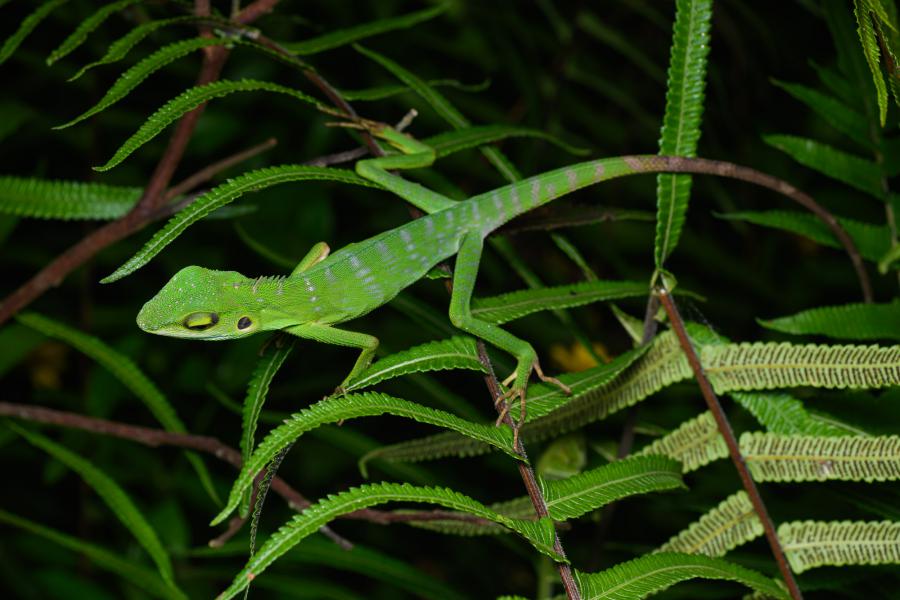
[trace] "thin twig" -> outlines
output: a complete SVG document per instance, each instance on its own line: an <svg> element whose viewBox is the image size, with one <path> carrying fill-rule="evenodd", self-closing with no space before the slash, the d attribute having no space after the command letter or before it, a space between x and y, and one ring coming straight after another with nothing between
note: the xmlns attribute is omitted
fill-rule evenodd
<svg viewBox="0 0 900 600"><path fill-rule="evenodd" d="M253 157L277 145L277 138L269 138L263 142L218 161L196 172L170 188L164 196L166 203L181 195L191 191L200 185L208 181L221 172Z"/></svg>
<svg viewBox="0 0 900 600"><path fill-rule="evenodd" d="M657 290L657 294L668 316L671 326L690 365L705 400L716 421L719 432L723 436L744 488L750 499L756 514L763 526L766 537L779 569L788 587L789 593L794 600L802 600L802 595L785 557L773 523L756 485L752 478L730 424L706 375L695 349L688 336L682 319L675 303L669 292L661 285Z"/></svg>
<svg viewBox="0 0 900 600"><path fill-rule="evenodd" d="M524 460L517 461L518 469L538 518L549 518L549 511L534 472L527 460L527 455L520 436L516 436L514 451ZM501 400L503 393L494 372L483 341L479 339L477 343L479 359L486 370L485 380L498 413L503 415L503 423L512 429L515 425L507 409L505 400ZM580 592L574 579L570 565L565 562L557 562L557 566L568 600L581 600ZM567 557L557 531L554 530L554 540L553 545L554 551L562 557Z"/></svg>

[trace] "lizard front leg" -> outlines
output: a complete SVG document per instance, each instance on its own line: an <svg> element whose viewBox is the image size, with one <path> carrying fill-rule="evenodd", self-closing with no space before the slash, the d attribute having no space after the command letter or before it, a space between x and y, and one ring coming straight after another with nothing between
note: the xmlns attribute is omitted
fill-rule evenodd
<svg viewBox="0 0 900 600"><path fill-rule="evenodd" d="M516 396L520 398L520 419L515 431L515 439L518 440L518 427L524 424L525 414L526 386L533 370L542 381L555 384L567 393L572 392L569 388L554 378L545 376L540 367L535 350L529 343L516 337L498 326L472 316L470 305L483 247L483 239L477 231L465 236L457 256L449 313L450 320L457 327L476 336L513 355L517 361L516 370L511 374L512 388L497 401ZM501 413L498 424L506 413Z"/></svg>
<svg viewBox="0 0 900 600"><path fill-rule="evenodd" d="M305 339L309 339L333 345L352 347L361 349L361 352L354 366L335 391L336 394L343 394L349 382L368 367L372 360L379 343L377 338L367 334L339 329L331 326L313 323L292 326L284 329L285 332Z"/></svg>

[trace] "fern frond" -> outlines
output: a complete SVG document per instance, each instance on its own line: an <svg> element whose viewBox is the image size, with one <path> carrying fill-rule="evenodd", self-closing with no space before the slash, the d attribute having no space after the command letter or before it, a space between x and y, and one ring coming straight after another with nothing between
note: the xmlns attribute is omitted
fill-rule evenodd
<svg viewBox="0 0 900 600"><path fill-rule="evenodd" d="M283 44L291 53L301 56L307 56L333 49L384 33L412 27L417 24L430 20L446 12L451 5L447 3L440 3L432 7L394 17L382 19L335 31L301 42Z"/></svg>
<svg viewBox="0 0 900 600"><path fill-rule="evenodd" d="M103 220L119 218L130 210L141 196L143 189L135 187L113 186L96 183L4 176L0 176L0 213L33 218L72 220L93 219Z"/></svg>
<svg viewBox="0 0 900 600"><path fill-rule="evenodd" d="M164 46L148 56L124 72L109 88L101 100L92 107L78 116L63 124L52 127L58 130L68 128L101 112L123 99L134 89L151 75L176 60L191 53L206 47L229 44L230 40L222 38L194 38L180 41Z"/></svg>
<svg viewBox="0 0 900 600"><path fill-rule="evenodd" d="M709 50L709 33L712 14L712 0L677 0L667 80L666 105L660 139L660 154L694 157L701 130L707 57ZM662 269L667 257L674 251L680 237L688 207L692 179L690 175L661 174L657 176L657 222L654 247L656 269Z"/></svg>
<svg viewBox="0 0 900 600"><path fill-rule="evenodd" d="M848 434L847 429L817 418L809 413L802 402L786 393L760 392L734 392L729 395L753 415L769 432L781 434L798 434L828 436L839 436Z"/></svg>
<svg viewBox="0 0 900 600"><path fill-rule="evenodd" d="M785 230L808 238L820 244L834 248L841 248L840 244L826 225L812 214L793 211L769 210L771 211L744 211L716 215L723 219L740 220L763 226ZM861 256L876 263L891 249L891 235L888 227L845 218L837 218L838 221L852 239Z"/></svg>
<svg viewBox="0 0 900 600"><path fill-rule="evenodd" d="M811 109L821 118L830 125L866 148L871 148L873 143L869 136L868 123L863 115L832 96L815 89L799 84L785 82L777 80L772 80L773 84L781 88Z"/></svg>
<svg viewBox="0 0 900 600"><path fill-rule="evenodd" d="M368 387L385 380L417 372L454 369L468 369L484 372L484 367L478 357L475 339L467 336L455 336L450 339L423 344L388 356L377 361L345 386L346 391L352 391Z"/></svg>
<svg viewBox="0 0 900 600"><path fill-rule="evenodd" d="M412 91L411 87L400 84L389 84L354 90L341 89L340 93L347 101L375 101L387 99L403 93L407 93ZM434 87L449 87L460 91L474 93L481 92L491 87L489 78L478 84L465 84L455 79L436 79L427 81L428 85Z"/></svg>
<svg viewBox="0 0 900 600"><path fill-rule="evenodd" d="M789 435L755 432L745 432L740 439L741 453L745 456L752 474L757 481L817 481L836 480L859 481L886 481L900 479L900 436L850 436L828 437Z"/></svg>
<svg viewBox="0 0 900 600"><path fill-rule="evenodd" d="M358 176L349 170L301 165L283 165L274 167L267 167L245 173L214 188L194 201L170 219L168 223L147 242L142 249L110 275L103 279L100 283L109 283L129 275L146 264L189 226L219 208L223 207L246 193L260 190L285 182L309 180L336 181L368 187L377 187L375 184Z"/></svg>
<svg viewBox="0 0 900 600"><path fill-rule="evenodd" d="M416 487L408 484L382 483L360 486L320 500L295 516L270 537L237 575L230 587L217 597L221 600L226 600L235 596L277 559L305 538L337 517L355 510L389 502L418 502L439 505L496 522L520 534L542 553L559 560L553 548L555 533L551 519L532 521L514 520L499 514L473 499L447 488Z"/></svg>
<svg viewBox="0 0 900 600"><path fill-rule="evenodd" d="M220 98L236 92L255 91L265 91L287 95L317 107L321 106L317 100L297 90L269 82L245 79L234 81L218 81L208 84L191 88L165 104L144 121L136 133L126 140L105 164L93 169L102 172L112 169L140 147L152 139L173 122L189 111L215 98Z"/></svg>
<svg viewBox="0 0 900 600"><path fill-rule="evenodd" d="M143 0L120 0L102 6L92 14L80 22L75 31L71 34L54 50L50 54L46 60L47 65L51 65L76 49L86 40L88 35L98 27L111 15L125 8Z"/></svg>
<svg viewBox="0 0 900 600"><path fill-rule="evenodd" d="M870 304L860 303L813 308L793 315L770 320L757 319L760 324L767 328L786 333L801 335L822 335L836 339L865 340L893 339L900 340L900 302L896 301L890 303L878 304Z"/></svg>
<svg viewBox="0 0 900 600"><path fill-rule="evenodd" d="M887 90L880 64L880 49L869 13L877 10L884 11L880 4L880 0L854 0L854 14L857 24L857 31L864 55L869 68L876 93L880 123L883 128L886 121L888 100L887 95Z"/></svg>
<svg viewBox="0 0 900 600"><path fill-rule="evenodd" d="M769 389L805 386L845 389L882 387L900 384L900 346L857 346L795 345L788 343L747 343L703 346L701 350L701 361L716 392Z"/></svg>
<svg viewBox="0 0 900 600"><path fill-rule="evenodd" d="M690 554L700 554L713 557L723 556L729 551L764 534L763 525L758 518L746 492L739 491L725 499L718 505L660 547L656 552L684 552Z"/></svg>
<svg viewBox="0 0 900 600"><path fill-rule="evenodd" d="M634 495L676 489L686 489L681 477L682 468L679 462L669 457L653 455L628 458L595 468L565 479L547 481L543 479L539 480L550 516L557 521L564 521L578 517L619 499Z"/></svg>
<svg viewBox="0 0 900 600"><path fill-rule="evenodd" d="M804 521L785 523L778 527L778 535L793 572L799 573L821 566L900 564L900 523L891 521L871 522L827 522Z"/></svg>
<svg viewBox="0 0 900 600"><path fill-rule="evenodd" d="M646 296L648 288L646 282L616 281L601 281L582 282L575 284L524 290L483 298L474 298L472 302L472 315L492 323L499 324L505 323L539 311L573 307L620 298Z"/></svg>
<svg viewBox="0 0 900 600"><path fill-rule="evenodd" d="M721 559L706 556L667 552L647 555L617 565L609 569L597 573L587 574L576 571L575 575L583 600L603 600L641 599L668 588L677 583L695 578L734 581L774 598L789 599L787 592L778 582L759 573Z"/></svg>
<svg viewBox="0 0 900 600"><path fill-rule="evenodd" d="M537 129L504 125L488 125L484 126L471 126L450 131L427 138L423 142L434 149L438 157L444 157L463 150L480 146L513 137L526 137L540 139L550 143L573 155L584 156L590 153L590 149L577 147L567 143L557 136L545 132Z"/></svg>
<svg viewBox="0 0 900 600"><path fill-rule="evenodd" d="M0 65L2 65L16 50L30 33L54 10L68 0L47 0L38 7L23 20L16 31L8 38L4 42L0 49Z"/></svg>
<svg viewBox="0 0 900 600"><path fill-rule="evenodd" d="M0 509L0 522L38 536L87 559L94 566L119 576L150 595L167 600L173 598L187 600L187 596L179 589L164 582L155 572L137 564L133 559L123 557L120 552L112 552L104 548Z"/></svg>
<svg viewBox="0 0 900 600"><path fill-rule="evenodd" d="M95 67L116 62L125 57L131 49L151 33L161 28L171 25L192 23L200 19L192 15L187 15L170 18L145 22L135 27L110 45L103 57L83 67L67 80L71 82L79 78L86 72Z"/></svg>
<svg viewBox="0 0 900 600"><path fill-rule="evenodd" d="M166 583L175 587L173 571L169 556L160 541L155 531L131 499L115 481L87 460L40 434L31 431L9 422L8 426L34 446L44 451L77 473L98 495L150 556L156 565L160 575Z"/></svg>
<svg viewBox="0 0 900 600"><path fill-rule="evenodd" d="M786 153L799 163L817 171L824 175L845 183L878 199L882 199L884 195L881 183L881 170L873 161L836 149L831 146L813 140L790 135L764 135L763 140L768 144Z"/></svg>
<svg viewBox="0 0 900 600"><path fill-rule="evenodd" d="M695 470L711 462L728 456L728 449L719 431L712 413L706 411L695 417L684 422L676 429L641 449L636 455L662 455L670 457L680 462L685 473Z"/></svg>
<svg viewBox="0 0 900 600"><path fill-rule="evenodd" d="M496 447L515 458L519 458L512 445L512 433L510 429L470 422L449 413L383 394L369 392L326 398L295 414L282 425L271 431L244 465L233 486L226 506L214 520L213 524L219 523L235 509L243 493L252 483L255 476L285 447L293 443L306 432L322 425L360 417L387 414L409 418L416 421L450 429Z"/></svg>

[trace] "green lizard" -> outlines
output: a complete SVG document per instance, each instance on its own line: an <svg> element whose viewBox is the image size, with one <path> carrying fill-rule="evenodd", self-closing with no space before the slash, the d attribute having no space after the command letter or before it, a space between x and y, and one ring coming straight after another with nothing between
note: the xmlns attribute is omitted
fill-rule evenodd
<svg viewBox="0 0 900 600"><path fill-rule="evenodd" d="M386 125L360 120L349 125L367 129L402 153L356 162L356 173L392 191L423 211L427 215L331 254L324 242L317 244L288 276L248 278L234 271L216 271L192 265L181 270L141 309L136 321L143 331L167 336L211 340L237 339L260 331L278 330L306 339L361 349L360 355L338 391L370 364L379 341L374 336L342 329L336 326L376 309L425 276L438 263L456 255L449 315L453 325L515 356L517 366L503 385L512 384L505 397L520 396L523 413L526 387L531 373L568 391L560 381L543 374L534 347L496 325L471 316L470 304L484 241L488 235L513 218L575 190L617 177L642 173L679 172L710 174L746 180L793 197L802 194L781 180L731 163L703 159L649 155L624 156L590 161L550 171L460 202L450 199L388 171L429 167L435 160L434 149Z"/></svg>

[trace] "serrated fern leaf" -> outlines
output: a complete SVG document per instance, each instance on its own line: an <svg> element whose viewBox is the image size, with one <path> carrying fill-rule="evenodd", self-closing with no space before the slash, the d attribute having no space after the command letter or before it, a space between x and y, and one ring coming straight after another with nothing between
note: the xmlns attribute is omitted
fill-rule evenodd
<svg viewBox="0 0 900 600"><path fill-rule="evenodd" d="M101 283L110 283L128 275L145 265L189 226L212 212L228 204L246 193L256 191L282 183L295 181L312 180L335 181L369 187L378 187L348 170L300 165L283 165L275 167L267 167L245 173L216 187L197 199L170 219L168 223L147 242L142 249L110 275L103 279Z"/></svg>
<svg viewBox="0 0 900 600"><path fill-rule="evenodd" d="M540 482L550 516L557 521L565 521L580 516L614 501L633 495L676 489L686 489L681 477L681 463L668 457L648 455L628 458L599 467L565 479Z"/></svg>
<svg viewBox="0 0 900 600"><path fill-rule="evenodd" d="M505 323L539 311L582 306L590 303L630 297L639 297L647 294L647 284L642 282L620 281L590 281L574 284L517 291L486 298L474 298L472 304L472 315L489 322L497 324Z"/></svg>
<svg viewBox="0 0 900 600"><path fill-rule="evenodd" d="M836 339L867 340L889 339L900 340L900 302L895 301L890 303L878 304L869 304L859 303L810 309L793 315L770 320L757 320L760 324L767 328L786 333L801 335L822 335Z"/></svg>
<svg viewBox="0 0 900 600"><path fill-rule="evenodd" d="M54 10L68 0L48 0L38 7L22 21L17 30L8 38L4 42L0 49L0 64L3 64L12 55L25 39L40 23L45 18Z"/></svg>
<svg viewBox="0 0 900 600"><path fill-rule="evenodd" d="M834 97L815 89L803 85L773 80L773 84L783 89L793 97L802 102L830 125L863 146L868 148L872 146L872 140L869 136L868 124L864 116Z"/></svg>
<svg viewBox="0 0 900 600"><path fill-rule="evenodd" d="M243 463L248 462L253 450L258 420L269 391L270 384L295 345L292 341L268 352L260 358L250 380L243 403L242 420L242 433L240 447ZM244 517L249 509L250 494L246 493L242 502L240 514Z"/></svg>
<svg viewBox="0 0 900 600"><path fill-rule="evenodd" d="M734 581L775 598L785 599L790 598L782 586L774 580L754 571L718 558L699 555L666 552L646 555L597 573L587 574L576 571L575 575L583 600L629 600L643 598L668 588L677 583L697 578Z"/></svg>
<svg viewBox="0 0 900 600"><path fill-rule="evenodd" d="M728 449L719 431L712 413L707 411L695 417L684 422L671 432L641 449L636 455L663 455L679 461L683 466L683 472L690 472L706 465L715 460L728 457Z"/></svg>
<svg viewBox="0 0 900 600"><path fill-rule="evenodd" d="M473 499L447 488L416 487L408 484L383 483L365 485L322 499L295 516L270 537L237 575L230 587L219 596L219 600L226 600L236 595L277 559L305 538L337 517L355 510L389 502L419 502L439 505L499 523L520 534L541 552L553 558L558 558L552 547L555 533L551 520L530 521L514 520L499 514Z"/></svg>
<svg viewBox="0 0 900 600"><path fill-rule="evenodd" d="M116 553L78 538L10 513L0 510L0 522L41 537L61 547L71 550L79 556L87 558L92 565L115 574L153 596L165 599L177 598L187 600L187 596L177 588L167 584L153 571L136 564L133 559L124 558L120 553Z"/></svg>
<svg viewBox="0 0 900 600"><path fill-rule="evenodd" d="M69 327L37 313L28 312L17 314L16 319L25 325L48 336L65 342L95 361L108 371L140 400L167 431L178 433L187 433L186 427L166 397L158 388L139 368L133 361L95 337ZM218 503L219 499L210 475L200 457L190 451L187 455L202 484L212 499Z"/></svg>
<svg viewBox="0 0 900 600"><path fill-rule="evenodd" d="M127 70L109 87L104 96L98 103L80 115L65 123L54 127L54 129L65 129L101 112L123 99L134 89L155 72L178 59L202 48L230 43L230 41L223 38L194 38L176 42L162 47Z"/></svg>
<svg viewBox="0 0 900 600"><path fill-rule="evenodd" d="M786 434L798 434L828 436L839 436L848 434L846 429L815 417L808 412L802 402L786 393L735 392L728 395L747 410L771 433Z"/></svg>
<svg viewBox="0 0 900 600"><path fill-rule="evenodd" d="M72 220L91 219L116 219L127 213L134 205L142 194L142 189L136 187L114 186L92 183L7 176L0 176L0 213L35 218Z"/></svg>
<svg viewBox="0 0 900 600"><path fill-rule="evenodd" d="M360 417L387 414L409 418L416 421L450 429L498 448L519 459L512 446L512 431L508 428L470 422L449 413L383 394L368 392L324 399L304 410L291 416L284 424L271 431L244 465L233 486L226 506L214 520L214 524L220 522L235 509L243 493L252 483L255 476L286 446L293 443L304 433L321 425Z"/></svg>
<svg viewBox="0 0 900 600"><path fill-rule="evenodd" d="M367 387L388 379L416 372L455 369L468 369L484 372L484 367L479 359L475 339L467 336L456 336L446 340L426 343L386 357L379 360L346 385L346 391L353 391Z"/></svg>
<svg viewBox="0 0 900 600"><path fill-rule="evenodd" d="M110 45L103 57L83 67L72 76L68 81L76 80L89 70L95 67L116 62L125 57L132 48L150 34L158 29L171 25L196 22L199 18L192 15L187 15L176 17L146 22L137 26Z"/></svg>
<svg viewBox="0 0 900 600"><path fill-rule="evenodd" d="M422 141L434 149L438 157L444 157L463 150L480 146L512 137L530 137L547 141L571 154L581 156L588 154L590 149L576 147L568 144L558 137L536 129L503 125L488 125L484 126L471 126L439 134Z"/></svg>
<svg viewBox="0 0 900 600"><path fill-rule="evenodd" d="M791 435L755 432L745 432L740 439L740 448L747 461L754 478L758 481L821 481L834 480L857 481L891 481L900 479L900 436L848 436L830 437Z"/></svg>
<svg viewBox="0 0 900 600"><path fill-rule="evenodd" d="M700 554L713 557L723 556L729 551L764 534L763 525L758 518L746 492L740 491L725 499L718 505L660 547L656 552L682 552L690 554Z"/></svg>
<svg viewBox="0 0 900 600"><path fill-rule="evenodd" d="M164 581L174 586L173 570L170 560L155 531L131 499L119 485L102 471L95 467L90 462L44 436L13 424L7 425L33 445L43 450L77 473L101 498L151 557Z"/></svg>
<svg viewBox="0 0 900 600"><path fill-rule="evenodd" d="M874 162L849 153L838 150L828 145L809 139L788 135L764 135L763 140L768 144L786 153L797 162L815 170L828 177L838 180L879 199L884 197L881 181L881 170Z"/></svg>
<svg viewBox="0 0 900 600"><path fill-rule="evenodd" d="M75 31L71 34L54 50L50 54L46 60L47 65L51 65L55 62L64 57L76 49L86 40L88 35L98 27L111 15L125 8L143 0L119 0L100 7L97 11L80 22Z"/></svg>
<svg viewBox="0 0 900 600"><path fill-rule="evenodd" d="M876 10L875 5L883 11L879 0L872 2L868 0L854 0L854 14L857 24L857 31L864 55L870 71L875 88L881 126L885 126L888 100L887 95L887 90L880 64L880 50L869 12Z"/></svg>
<svg viewBox="0 0 900 600"><path fill-rule="evenodd" d="M301 56L307 56L344 46L377 35L401 29L412 27L419 23L430 20L444 13L449 7L449 3L441 3L432 7L394 17L382 19L335 31L301 42L283 44L284 47L294 54Z"/></svg>
<svg viewBox="0 0 900 600"><path fill-rule="evenodd" d="M660 142L660 155L696 156L704 104L704 92L707 56L709 52L709 33L712 15L712 0L676 0L676 12L667 81L666 104ZM654 252L656 267L662 269L665 261L677 245L683 227L689 200L692 179L690 175L661 174L657 176L657 222Z"/></svg>
<svg viewBox="0 0 900 600"><path fill-rule="evenodd" d="M826 522L805 521L784 523L778 529L778 535L793 572L799 573L821 566L900 564L900 523L891 521L869 522Z"/></svg>
<svg viewBox="0 0 900 600"><path fill-rule="evenodd" d="M805 386L845 389L850 388L876 388L900 384L900 346L857 346L795 345L788 343L774 343L759 342L704 346L701 350L701 361L716 392L769 389Z"/></svg>
<svg viewBox="0 0 900 600"><path fill-rule="evenodd" d="M265 91L287 95L318 107L319 103L313 98L297 90L269 82L245 79L234 81L218 81L208 84L191 88L168 102L150 116L132 136L124 142L107 163L93 169L102 172L112 169L144 144L151 140L170 124L187 112L215 98L220 98L236 92Z"/></svg>
<svg viewBox="0 0 900 600"><path fill-rule="evenodd" d="M772 211L752 211L736 212L718 215L725 219L744 221L763 226L777 228L804 236L818 243L835 248L841 248L840 244L825 224L813 215L796 211L770 210ZM891 235L888 227L845 218L837 218L838 221L852 239L861 255L868 260L878 262L891 248Z"/></svg>

